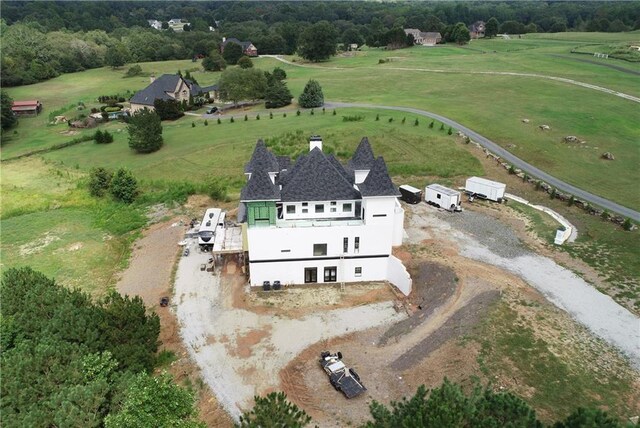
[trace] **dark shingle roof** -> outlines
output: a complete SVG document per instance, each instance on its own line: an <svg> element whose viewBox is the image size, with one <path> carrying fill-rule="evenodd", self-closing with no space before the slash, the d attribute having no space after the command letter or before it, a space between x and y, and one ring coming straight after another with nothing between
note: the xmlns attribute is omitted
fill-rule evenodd
<svg viewBox="0 0 640 428"><path fill-rule="evenodd" d="M258 140L251 158L245 167L245 173L252 173L258 171L279 172L280 170L276 156L268 150L263 140Z"/></svg>
<svg viewBox="0 0 640 428"><path fill-rule="evenodd" d="M280 171L285 170L287 170L290 166L291 162L289 157L287 156L276 156L276 159L278 163Z"/></svg>
<svg viewBox="0 0 640 428"><path fill-rule="evenodd" d="M242 47L243 51L247 49L252 43L249 41L241 41L236 38L229 38L222 42L222 46L224 47L229 43L234 43L239 45Z"/></svg>
<svg viewBox="0 0 640 428"><path fill-rule="evenodd" d="M337 160L333 154L330 154L327 158L333 165L343 176L348 181L352 184L355 182L355 177L354 173L352 169L347 169Z"/></svg>
<svg viewBox="0 0 640 428"><path fill-rule="evenodd" d="M167 92L173 92L178 84L180 77L179 75L165 74L155 79L149 86L133 95L130 101L132 103L153 106L155 100L158 99L169 100L174 98L168 95Z"/></svg>
<svg viewBox="0 0 640 428"><path fill-rule="evenodd" d="M280 199L280 191L277 185L273 184L266 170L253 172L249 180L243 188L241 192L240 199L241 201L274 200Z"/></svg>
<svg viewBox="0 0 640 428"><path fill-rule="evenodd" d="M400 196L399 191L390 179L386 165L382 157L378 157L374 162L364 182L358 186L363 197L372 196Z"/></svg>
<svg viewBox="0 0 640 428"><path fill-rule="evenodd" d="M219 88L217 84L215 84L213 85L201 87L202 92L205 92L218 91Z"/></svg>
<svg viewBox="0 0 640 428"><path fill-rule="evenodd" d="M343 200L360 199L360 194L353 186L325 155L319 148L314 148L306 157L299 160L289 173L281 191L281 200L285 202Z"/></svg>
<svg viewBox="0 0 640 428"><path fill-rule="evenodd" d="M364 137L359 144L350 161L348 165L351 169L356 170L369 170L375 159L375 158L367 137Z"/></svg>

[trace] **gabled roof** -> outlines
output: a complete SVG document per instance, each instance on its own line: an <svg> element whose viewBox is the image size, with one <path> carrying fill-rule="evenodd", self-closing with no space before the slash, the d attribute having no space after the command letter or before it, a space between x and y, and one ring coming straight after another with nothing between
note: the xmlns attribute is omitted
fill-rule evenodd
<svg viewBox="0 0 640 428"><path fill-rule="evenodd" d="M239 45L242 47L243 51L249 48L252 44L250 41L241 41L236 38L229 38L222 42L222 46L224 47L229 43L234 43Z"/></svg>
<svg viewBox="0 0 640 428"><path fill-rule="evenodd" d="M165 74L155 79L149 86L133 95L130 101L132 103L153 106L155 100L158 99L168 100L175 99L166 93L173 92L177 86L180 79L182 79L179 75L171 74Z"/></svg>
<svg viewBox="0 0 640 428"><path fill-rule="evenodd" d="M424 32L420 34L422 35L421 36L425 38L442 38L441 34L438 32Z"/></svg>
<svg viewBox="0 0 640 428"><path fill-rule="evenodd" d="M351 159L348 164L349 167L354 170L369 170L375 159L370 145L367 137L364 137L359 144Z"/></svg>
<svg viewBox="0 0 640 428"><path fill-rule="evenodd" d="M392 196L396 197L400 195L399 191L392 182L389 176L387 168L383 158L380 155L374 162L364 182L358 185L358 186L363 197L376 196Z"/></svg>
<svg viewBox="0 0 640 428"><path fill-rule="evenodd" d="M280 172L281 171L286 170L290 167L291 161L289 157L287 156L276 156L276 159L278 163Z"/></svg>
<svg viewBox="0 0 640 428"><path fill-rule="evenodd" d="M251 173L259 171L272 172L279 172L280 170L276 156L268 150L263 140L258 140L251 158L249 162L245 166L244 173Z"/></svg>
<svg viewBox="0 0 640 428"><path fill-rule="evenodd" d="M201 87L202 92L205 92L218 91L219 88L217 84L215 84L213 85Z"/></svg>
<svg viewBox="0 0 640 428"><path fill-rule="evenodd" d="M251 177L241 191L240 200L243 201L251 201L280 200L280 191L277 185L273 184L269 176L267 171L262 170L251 173Z"/></svg>
<svg viewBox="0 0 640 428"><path fill-rule="evenodd" d="M281 191L281 201L286 202L311 201L346 200L360 199L360 194L345 177L324 154L319 148L315 148L302 160L304 165L300 166L298 162L289 174L287 174L287 179Z"/></svg>

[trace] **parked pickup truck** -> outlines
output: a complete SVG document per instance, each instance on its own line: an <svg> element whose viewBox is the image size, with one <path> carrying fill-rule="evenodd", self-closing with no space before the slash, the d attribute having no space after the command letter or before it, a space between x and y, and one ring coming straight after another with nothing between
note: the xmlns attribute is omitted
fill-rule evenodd
<svg viewBox="0 0 640 428"><path fill-rule="evenodd" d="M342 361L342 355L340 351L334 354L327 351L323 351L320 356L320 364L329 377L331 385L338 391L340 391L349 399L353 398L361 394L366 390L365 386L361 383L359 375L352 369L347 368Z"/></svg>

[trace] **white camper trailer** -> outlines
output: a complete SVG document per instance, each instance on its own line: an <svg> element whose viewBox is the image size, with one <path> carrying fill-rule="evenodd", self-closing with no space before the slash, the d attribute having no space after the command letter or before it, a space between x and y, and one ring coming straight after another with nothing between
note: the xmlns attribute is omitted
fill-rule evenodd
<svg viewBox="0 0 640 428"><path fill-rule="evenodd" d="M438 184L432 184L425 187L425 200L428 204L446 209L450 211L461 211L461 196L460 192L445 187Z"/></svg>
<svg viewBox="0 0 640 428"><path fill-rule="evenodd" d="M501 183L478 177L472 177L466 180L465 188L465 192L471 196L474 196L479 198L493 200L491 201L501 202L504 197L506 186L505 184Z"/></svg>

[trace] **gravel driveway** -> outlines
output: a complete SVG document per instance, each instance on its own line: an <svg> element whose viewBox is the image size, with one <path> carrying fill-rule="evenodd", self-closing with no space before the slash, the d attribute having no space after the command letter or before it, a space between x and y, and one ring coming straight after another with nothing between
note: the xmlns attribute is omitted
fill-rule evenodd
<svg viewBox="0 0 640 428"><path fill-rule="evenodd" d="M553 304L569 313L575 319L587 327L595 334L624 352L636 368L640 368L640 319L606 295L600 292L569 270L559 265L549 258L538 255L526 249L509 227L486 215L467 210L462 213L447 213L422 203L410 206L410 240L417 243L425 239L454 239L457 243L462 256L499 267L517 275L539 291Z"/></svg>
<svg viewBox="0 0 640 428"><path fill-rule="evenodd" d="M233 307L233 287L244 287L244 281L237 277L222 277L200 270L200 265L207 262L210 254L198 252L194 243L190 243L191 255L180 259L174 286L177 316L181 327L181 336L191 355L200 367L205 381L216 394L220 402L234 418L238 418L243 411L251 408L254 395L263 394L279 387L278 373L287 363L308 346L321 341L366 329L392 323L406 318L406 314L397 312L391 301L316 312L310 311L304 316L295 319L287 317L284 313L263 314Z"/></svg>

